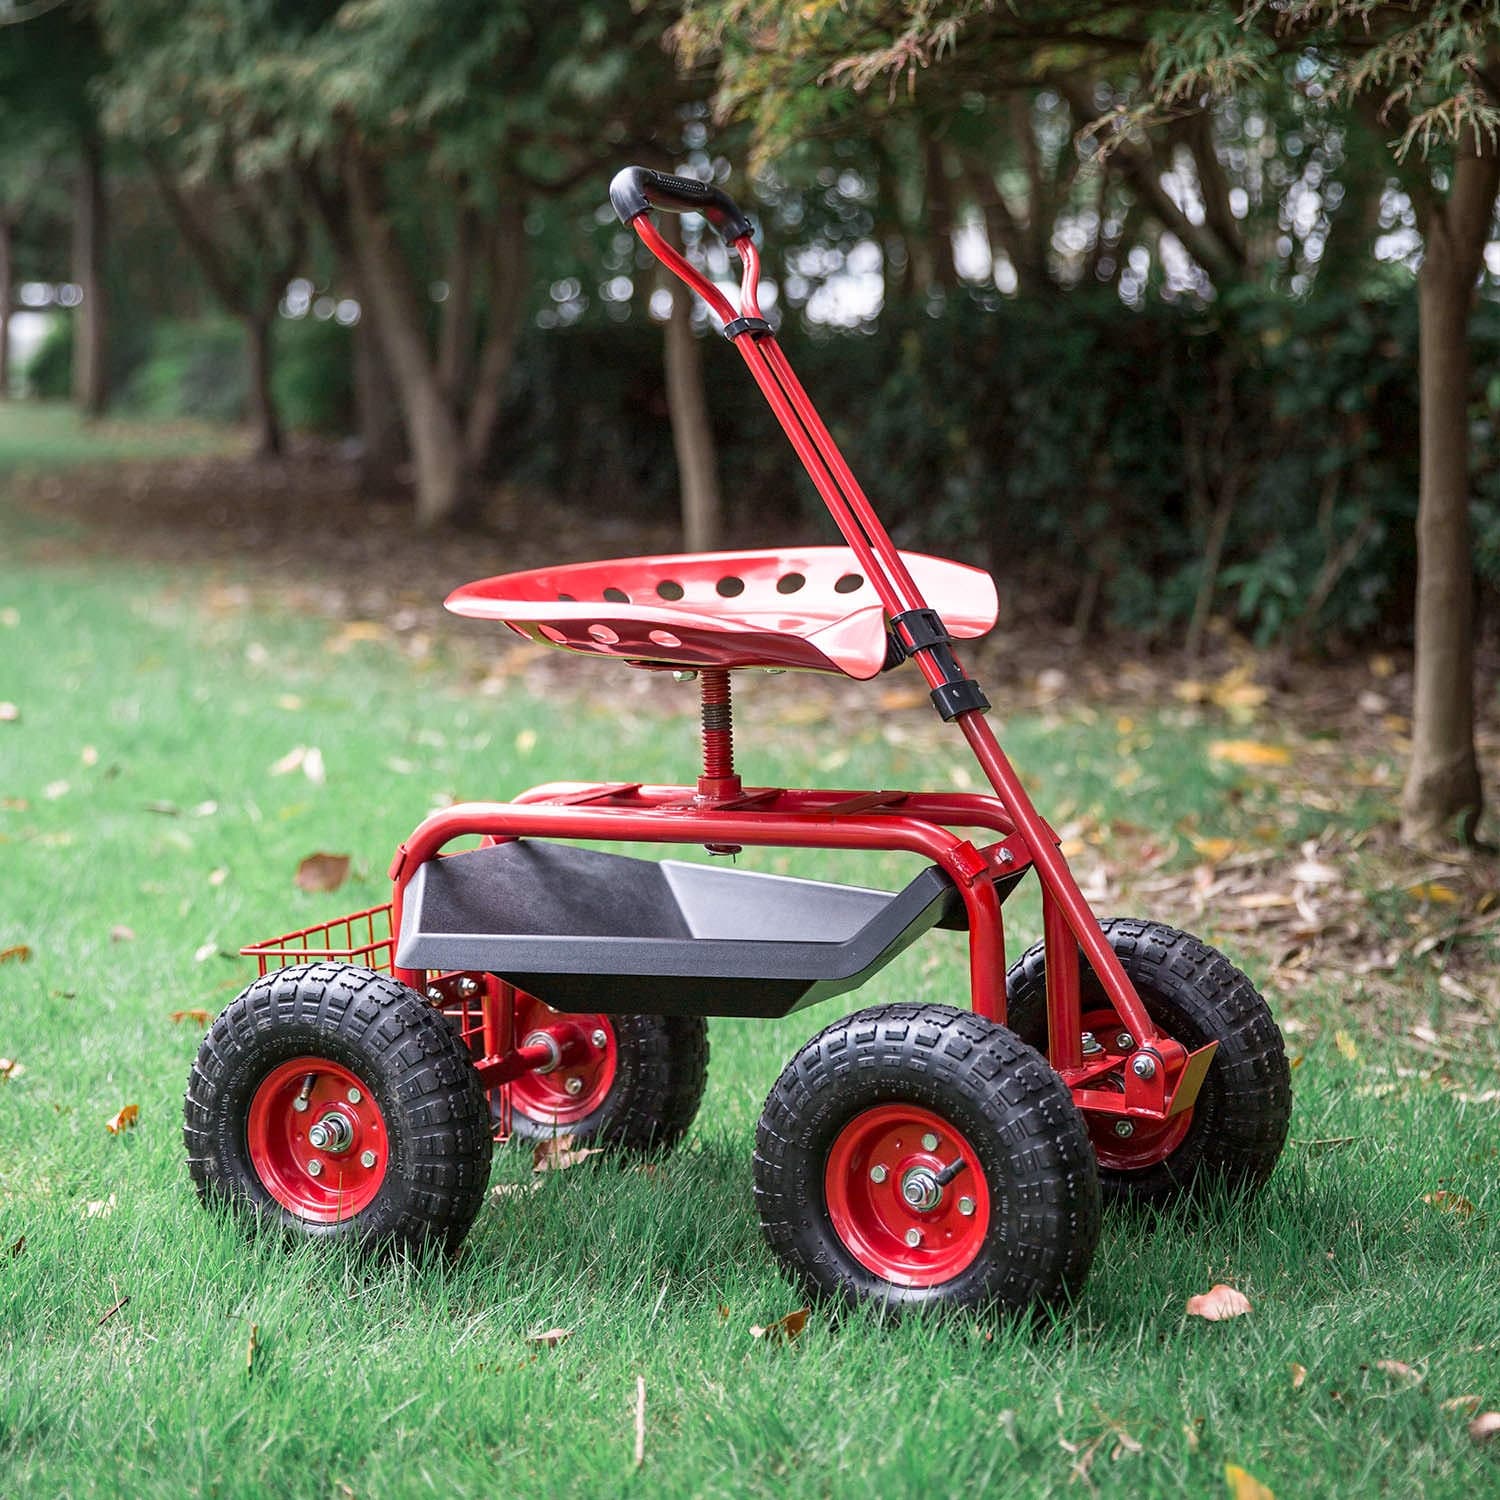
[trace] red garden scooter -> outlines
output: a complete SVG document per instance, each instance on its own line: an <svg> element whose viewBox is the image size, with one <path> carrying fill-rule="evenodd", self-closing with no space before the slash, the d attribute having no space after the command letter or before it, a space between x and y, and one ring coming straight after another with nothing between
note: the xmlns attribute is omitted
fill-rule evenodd
<svg viewBox="0 0 1500 1500"><path fill-rule="evenodd" d="M631 166L610 187L616 214L717 315L826 503L847 546L635 558L527 571L464 585L446 604L540 642L698 681L702 712L702 771L692 785L550 782L506 802L464 802L428 816L395 852L390 903L249 947L262 975L215 1020L193 1068L186 1100L186 1147L200 1196L308 1236L456 1246L484 1199L494 1139L561 1135L631 1153L671 1148L692 1122L706 1081L708 1016L777 1017L857 987L934 925L968 933L969 1007L895 1002L831 1023L797 1052L773 1088L756 1130L755 1197L771 1249L807 1293L899 1309L924 1304L1038 1307L1075 1295L1090 1269L1103 1197L1156 1205L1212 1184L1253 1190L1270 1174L1287 1136L1291 1088L1282 1037L1248 977L1191 935L1148 920L1097 920L984 717L990 704L953 649L994 625L998 603L989 575L957 563L897 550L796 377L757 303L760 263L749 220L720 188ZM734 762L730 684L732 670L824 671L866 681L909 658L927 682L935 711L967 740L993 794L747 786ZM922 856L926 868L896 893L592 850L577 841L703 846L720 855L751 846L897 851ZM650 211L701 212L742 263L739 309L657 233ZM1030 871L1041 884L1043 937L1007 973L1001 902ZM455 839L477 835L480 846L444 855Z"/></svg>

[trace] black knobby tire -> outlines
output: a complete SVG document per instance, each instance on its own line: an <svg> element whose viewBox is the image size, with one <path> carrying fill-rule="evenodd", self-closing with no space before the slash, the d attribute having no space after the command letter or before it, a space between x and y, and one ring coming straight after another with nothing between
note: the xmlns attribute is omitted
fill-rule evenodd
<svg viewBox="0 0 1500 1500"><path fill-rule="evenodd" d="M1193 1188L1218 1185L1252 1194L1269 1177L1283 1149L1289 1127L1291 1107L1290 1071L1280 1031L1255 984L1222 954L1190 934L1162 923L1115 917L1100 924L1153 1021L1190 1051L1214 1041L1220 1044L1199 1093L1187 1132L1163 1162L1127 1170L1100 1168L1101 1185L1107 1200L1163 1206ZM1047 1048L1045 946L1037 943L1011 969L1007 977L1008 1024L1021 1037L1042 1052ZM1082 1012L1113 1010L1100 981L1084 961L1080 969Z"/></svg>
<svg viewBox="0 0 1500 1500"><path fill-rule="evenodd" d="M577 1121L562 1123L546 1118L533 1118L513 1107L511 1126L513 1137L533 1142L569 1134L580 1145L589 1144L636 1152L661 1152L675 1147L695 1119L706 1086L709 1056L707 1025L703 1017L628 1014L608 1016L615 1050L615 1079L597 1109Z"/></svg>
<svg viewBox="0 0 1500 1500"><path fill-rule="evenodd" d="M428 1244L456 1249L485 1199L493 1145L486 1097L467 1052L444 1020L412 991L387 975L332 961L287 968L260 978L232 1002L211 1026L193 1066L185 1102L185 1138L191 1174L204 1204L225 1203L249 1223L276 1223L300 1235L415 1248ZM349 1217L317 1223L274 1199L255 1163L248 1142L252 1106L259 1089L296 1058L318 1058L362 1081L381 1120L383 1173L368 1204Z"/></svg>
<svg viewBox="0 0 1500 1500"><path fill-rule="evenodd" d="M1084 1126L1065 1086L1040 1055L999 1024L947 1006L898 1004L871 1008L834 1023L808 1042L786 1067L769 1095L757 1129L755 1191L763 1231L775 1255L809 1298L871 1304L893 1314L924 1307L998 1307L1027 1312L1065 1301L1082 1288L1099 1235L1100 1203L1096 1169ZM983 1176L986 1222L977 1235L973 1261L950 1278L930 1285L901 1285L857 1255L836 1227L830 1203L836 1149L865 1120L904 1109L936 1116L959 1132Z"/></svg>

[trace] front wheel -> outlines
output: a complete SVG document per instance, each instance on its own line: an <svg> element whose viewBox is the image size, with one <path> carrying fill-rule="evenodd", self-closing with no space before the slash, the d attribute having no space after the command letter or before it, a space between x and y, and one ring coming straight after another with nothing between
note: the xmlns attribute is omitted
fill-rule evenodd
<svg viewBox="0 0 1500 1500"><path fill-rule="evenodd" d="M1128 1136L1117 1135L1115 1117L1087 1116L1105 1197L1116 1201L1163 1205L1196 1186L1215 1184L1252 1193L1269 1177L1285 1145L1291 1110L1290 1072L1281 1035L1266 1003L1249 978L1220 953L1186 932L1156 922L1116 917L1100 923L1107 941L1119 958L1152 1021L1190 1051L1216 1041L1219 1045L1192 1109L1158 1125L1137 1124ZM1047 1048L1045 944L1029 949L1007 975L1008 1025L1040 1052ZM1082 1026L1106 1051L1127 1054L1136 1048L1096 974L1081 960L1080 979Z"/></svg>
<svg viewBox="0 0 1500 1500"><path fill-rule="evenodd" d="M1099 1188L1084 1126L1067 1090L1041 1057L998 1023L946 1006L906 1004L871 1008L834 1023L805 1045L783 1072L768 1098L757 1130L754 1186L763 1230L774 1253L810 1297L873 1305L889 1313L934 1306L1033 1310L1065 1300L1082 1287L1099 1233Z"/></svg>
<svg viewBox="0 0 1500 1500"><path fill-rule="evenodd" d="M191 1174L204 1203L224 1202L246 1222L273 1222L302 1237L348 1239L363 1244L458 1246L483 1202L492 1152L487 1102L472 1062L449 1026L413 992L382 973L326 961L284 969L257 980L228 1006L210 1028L192 1069L185 1104L185 1138Z"/></svg>

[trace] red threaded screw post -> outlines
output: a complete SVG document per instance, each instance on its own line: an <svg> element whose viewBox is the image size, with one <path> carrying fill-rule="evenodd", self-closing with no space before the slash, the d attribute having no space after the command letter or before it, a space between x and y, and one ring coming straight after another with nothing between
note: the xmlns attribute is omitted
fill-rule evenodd
<svg viewBox="0 0 1500 1500"><path fill-rule="evenodd" d="M702 668L700 672L700 697L703 747L703 770L698 782L698 798L709 801L722 801L739 794L741 785L734 766L731 693L728 668Z"/></svg>

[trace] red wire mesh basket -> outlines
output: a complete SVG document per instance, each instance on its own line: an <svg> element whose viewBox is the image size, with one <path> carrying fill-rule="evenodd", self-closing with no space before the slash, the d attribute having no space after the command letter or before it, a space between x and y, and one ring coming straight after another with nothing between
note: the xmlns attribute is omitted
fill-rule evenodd
<svg viewBox="0 0 1500 1500"><path fill-rule="evenodd" d="M244 947L240 951L242 955L256 959L260 975L290 965L322 959L335 959L353 962L370 969L390 973L393 969L392 905L388 902L370 908Z"/></svg>

